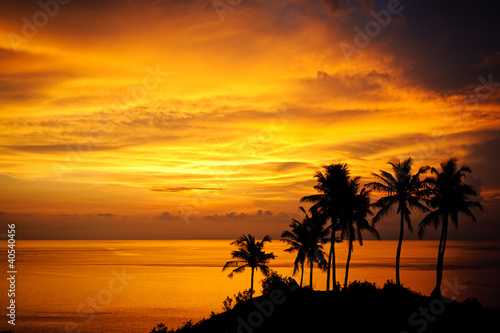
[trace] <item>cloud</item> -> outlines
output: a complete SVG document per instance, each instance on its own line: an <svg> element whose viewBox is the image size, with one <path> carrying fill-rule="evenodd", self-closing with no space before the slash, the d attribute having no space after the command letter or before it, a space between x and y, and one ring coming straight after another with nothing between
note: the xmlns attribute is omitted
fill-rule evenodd
<svg viewBox="0 0 500 333"><path fill-rule="evenodd" d="M475 2L473 7L469 1L444 1L437 3L435 1L424 0L406 4L403 14L406 23L386 38L386 47L394 56L394 65L403 68L403 75L408 79L427 88L448 93L459 90L475 83L478 75L492 73L494 77L500 77L499 67L490 66L482 68L486 71L478 72L477 64L489 64L485 57L498 52L498 45L495 41L496 32L500 29L500 23L496 18L498 11L497 4L486 0Z"/></svg>
<svg viewBox="0 0 500 333"><path fill-rule="evenodd" d="M223 214L218 214L206 215L201 217L202 220L219 221L230 221L253 222L288 222L293 217L299 216L297 214L293 214L282 212L276 214L269 210L259 210L255 213L235 212L231 212Z"/></svg>
<svg viewBox="0 0 500 333"><path fill-rule="evenodd" d="M96 217L113 218L118 217L118 215L111 213L97 213L95 214L85 214L85 216L90 217ZM60 216L69 216L69 214L60 214ZM78 214L75 215L78 216Z"/></svg>
<svg viewBox="0 0 500 333"><path fill-rule="evenodd" d="M201 188L191 187L193 188L185 187L154 187L149 189L150 191L157 192L163 192L172 193L181 192L200 191L223 191L226 189L220 188Z"/></svg>
<svg viewBox="0 0 500 333"><path fill-rule="evenodd" d="M500 179L498 176L498 166L500 162L500 153L498 147L500 147L500 131L496 131L494 132L489 132L489 139L488 137L483 140L473 143L466 148L467 152L463 159L463 161L459 160L459 163L467 164L471 166L474 177L480 177L482 187L487 190L500 189Z"/></svg>
<svg viewBox="0 0 500 333"><path fill-rule="evenodd" d="M435 1L400 1L404 9L348 63L339 47L339 42L353 42L357 27L364 31L367 23L376 20L370 12L386 9L388 1L324 0L244 1L219 19L211 1L72 1L59 7L59 13L16 53L5 38L0 41L0 105L2 109L0 181L2 186L0 197L8 214L48 214L64 207L64 216L57 215L56 222L72 224L75 230L64 229L76 238L79 226L106 224L112 231L114 215L130 217L125 224L133 229L136 215L147 216L153 226L159 219L166 220L164 236L187 237L194 235L193 224L204 225L195 235L230 235L241 229L262 230L264 222L274 223L278 231L296 210L301 196L314 193L314 172L330 162L347 162L354 174L366 178L394 158L416 157L417 164L435 165L452 154L471 166L483 195L494 198L500 186L495 175L497 134L491 133L498 128L500 89L495 85L481 90L496 90L476 105L470 105L481 76L499 82L497 33L499 24L493 2ZM41 8L35 1L0 1L1 31L21 34L23 16L30 18ZM178 204L196 207L192 225L184 227ZM151 78L151 70L169 74ZM124 228L120 235L136 236ZM287 118L276 110L286 110Z"/></svg>
<svg viewBox="0 0 500 333"><path fill-rule="evenodd" d="M161 214L162 215L156 217L157 219L166 220L171 220L175 218L177 218L169 212L165 212Z"/></svg>
<svg viewBox="0 0 500 333"><path fill-rule="evenodd" d="M99 213L101 214L96 214L97 216L102 217L116 217L119 215L108 213Z"/></svg>
<svg viewBox="0 0 500 333"><path fill-rule="evenodd" d="M273 214L272 212L268 210L264 212L265 211L259 210L258 210L256 215L259 216L272 216Z"/></svg>

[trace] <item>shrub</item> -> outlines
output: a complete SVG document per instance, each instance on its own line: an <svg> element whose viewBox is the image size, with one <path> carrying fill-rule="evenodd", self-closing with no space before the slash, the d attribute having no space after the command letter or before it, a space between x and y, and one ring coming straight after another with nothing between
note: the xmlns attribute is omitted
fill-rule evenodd
<svg viewBox="0 0 500 333"><path fill-rule="evenodd" d="M352 282L352 283L348 285L347 290L351 292L372 293L377 291L377 288L375 283L371 283L367 281L361 282L356 280Z"/></svg>
<svg viewBox="0 0 500 333"><path fill-rule="evenodd" d="M482 309L482 305L478 300L477 298L473 297L469 297L463 301L463 304L471 308L472 309L478 309L476 310Z"/></svg>
<svg viewBox="0 0 500 333"><path fill-rule="evenodd" d="M158 323L157 326L152 329L151 329L150 333L171 333L175 331L171 330L169 331L166 325L162 323Z"/></svg>
<svg viewBox="0 0 500 333"><path fill-rule="evenodd" d="M420 294L409 289L404 287L401 283L401 285L397 285L393 280L387 280L382 289L384 294L387 295L395 296L412 295L420 295Z"/></svg>
<svg viewBox="0 0 500 333"><path fill-rule="evenodd" d="M285 291L285 290L290 289L295 286L297 286L297 282L292 278L288 277L284 277L276 272L272 272L272 273L262 280L261 281L262 286L263 290L262 291L263 295L268 294L273 290L278 289Z"/></svg>
<svg viewBox="0 0 500 333"><path fill-rule="evenodd" d="M250 290L245 290L242 292L238 292L238 294L233 294L234 299L229 296L225 297L227 298L223 301L223 307L224 311L227 311L232 309L237 305L242 303L251 298L251 294Z"/></svg>

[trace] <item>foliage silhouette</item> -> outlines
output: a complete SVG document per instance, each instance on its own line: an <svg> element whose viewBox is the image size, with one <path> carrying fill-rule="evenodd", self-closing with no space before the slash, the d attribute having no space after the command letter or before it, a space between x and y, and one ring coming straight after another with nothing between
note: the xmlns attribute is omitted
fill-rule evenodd
<svg viewBox="0 0 500 333"><path fill-rule="evenodd" d="M300 202L314 203L313 207L317 207L319 213L324 215L331 221L328 227L330 234L330 251L328 256L327 273L327 280L326 289L329 290L330 280L330 271L332 278L332 287L335 291L337 286L336 276L335 243L340 242L335 233L339 230L339 222L342 212L342 200L348 188L349 172L347 164L339 163L337 164L323 165L323 171L317 171L314 177L318 181L314 188L319 193L314 195L305 196L301 198Z"/></svg>
<svg viewBox="0 0 500 333"><path fill-rule="evenodd" d="M266 253L263 249L266 242L271 242L270 235L265 235L261 242L256 242L254 237L251 234L241 236L230 244L237 246L238 250L234 250L231 255L234 260L226 262L222 270L224 271L232 267L236 267L227 277L232 278L234 274L242 273L247 267L251 268L251 282L250 293L252 298L254 291L254 272L257 268L265 275L269 275L270 269L267 265L271 259L275 259L275 255L272 253Z"/></svg>
<svg viewBox="0 0 500 333"><path fill-rule="evenodd" d="M381 181L368 183L366 186L378 192L387 194L372 205L380 209L372 220L374 225L389 214L394 207L398 207L396 213L400 215L400 229L396 257L396 262L395 266L396 272L396 284L401 284L400 279L400 260L403 238L405 221L410 232L413 230L410 217L411 209L415 208L426 213L430 210L425 206L425 198L429 196L429 191L426 187L424 182L420 180L420 175L431 168L427 166L420 167L416 174L412 174L413 159L410 157L404 161L388 162L392 166L393 174L380 169L380 174L372 173Z"/></svg>
<svg viewBox="0 0 500 333"><path fill-rule="evenodd" d="M269 294L274 290L278 289L282 290L286 290L296 288L297 282L293 278L289 277L284 277L276 272L272 271L268 276L261 280L262 290L262 295Z"/></svg>
<svg viewBox="0 0 500 333"><path fill-rule="evenodd" d="M296 272L300 263L301 269L301 277L300 286L302 286L304 269L304 263L306 258L310 265L310 282L309 286L313 288L313 264L316 263L322 268L326 263L322 243L328 242L328 237L329 230L325 228L326 220L324 215L319 214L317 208L313 206L310 210L310 215L308 215L304 208L300 207L305 216L302 222L292 218L291 230L284 231L281 236L281 241L286 242L290 247L284 250L286 252L297 252L297 256L294 265L294 275Z"/></svg>
<svg viewBox="0 0 500 333"><path fill-rule="evenodd" d="M340 220L341 239L348 239L348 254L345 273L344 288L346 288L348 283L349 266L353 249L353 241L357 238L361 246L363 245L362 232L363 230L367 230L376 238L380 241L380 236L373 226L370 225L366 218L369 215L373 215L370 209L370 191L365 188L360 190L359 177L355 177L354 179L350 179L346 195L343 201L342 214Z"/></svg>
<svg viewBox="0 0 500 333"><path fill-rule="evenodd" d="M191 320L175 331L169 329L163 324L158 324L150 333L218 332L231 331L273 332L280 331L295 332L320 331L330 324L332 314L350 324L349 331L384 331L388 332L415 331L437 332L450 331L485 331L495 324L500 311L483 309L477 299L469 298L461 303L442 297L440 289L442 278L449 219L458 227L458 215L463 214L476 221L472 208L483 209L480 203L469 199L477 194L473 187L463 182L465 175L472 172L467 166L457 167L457 160L453 158L441 164L441 171L425 166L412 174L413 159L391 162L392 174L381 169L379 174L373 174L380 181L370 183L361 189L358 177L351 178L347 164L334 164L323 166L324 170L316 172L317 183L314 187L319 194L302 197L301 202L313 203L308 212L301 206L304 217L301 221L293 219L289 230L283 232L281 238L289 246L285 252L297 252L293 274L301 270L301 287L303 283L304 265L306 261L310 264L310 285L301 289L292 278L283 277L266 266L276 256L263 250L265 242L270 242L270 237L266 236L258 243L252 235L243 235L231 244L239 248L231 253L234 260L226 263L222 271L235 266L229 277L236 273L241 273L248 267L252 268L251 288L226 299L223 304L225 312L218 314L212 313L209 319L193 324ZM396 282L388 280L381 290L368 281L347 283L353 243L357 239L363 245L362 231L367 230L380 240L374 225L389 214L395 206L400 217L400 229L396 260ZM400 282L399 263L405 224L412 231L410 215L413 208L428 213L419 224L419 238L423 237L428 226L441 227L436 274L436 286L429 298L404 287ZM344 285L341 291L335 276L335 243L344 239L348 241L348 253ZM315 262L321 268L327 267L327 292L312 291L313 266ZM263 289L262 295L253 299L254 269L259 269L266 277L261 281ZM371 190L386 194L375 203L370 205ZM328 262L323 251L323 243L331 243ZM366 218L372 214L370 207L380 208L370 224ZM435 177L420 178L429 168ZM421 316L424 310L430 310L436 317ZM330 272L332 271L333 291L329 291ZM273 302L273 295L280 295L280 302ZM440 301L440 308L435 308ZM361 313L364 320L359 320Z"/></svg>
<svg viewBox="0 0 500 333"><path fill-rule="evenodd" d="M340 291L312 291L307 288L291 288L277 281L291 281L276 274L271 274L263 280L268 286L275 285L261 296L242 302L230 310L212 316L195 324L190 323L174 331L150 331L155 333L242 332L264 333L285 332L320 332L337 320L347 323L349 332L389 332L393 333L422 331L424 326L417 325L417 321L408 321L430 304L435 304L435 299L415 292L389 280L381 289L372 283L355 281ZM491 330L491 325L496 325L500 311L484 309L478 302L471 299L463 302L449 301L442 313L435 315L429 312L434 317L425 323L425 333L450 332L483 332ZM269 305L273 292L280 290L280 304ZM256 321L259 315L262 320ZM271 279L274 283L270 284Z"/></svg>
<svg viewBox="0 0 500 333"><path fill-rule="evenodd" d="M440 164L441 172L432 167L431 172L437 176L434 178L429 177L425 180L431 190L431 197L429 201L429 206L434 210L425 216L419 225L419 237L422 238L428 225L436 228L441 224L441 235L438 250L438 254L436 274L436 285L431 295L435 297L441 296L441 286L443 273L444 257L446 246L448 230L448 222L450 218L457 229L458 227L458 215L462 214L469 217L476 223L476 219L471 210L473 208L483 209L479 202L470 200L470 196L477 196L477 193L472 186L464 183L463 180L467 173L471 174L471 169L464 165L458 170L457 158L452 158L447 161Z"/></svg>
<svg viewBox="0 0 500 333"><path fill-rule="evenodd" d="M234 294L232 299L230 296L225 297L227 298L223 301L223 310L227 311L231 309L235 306L252 298L252 294L255 293L249 290L245 290L241 292L238 292L238 294Z"/></svg>

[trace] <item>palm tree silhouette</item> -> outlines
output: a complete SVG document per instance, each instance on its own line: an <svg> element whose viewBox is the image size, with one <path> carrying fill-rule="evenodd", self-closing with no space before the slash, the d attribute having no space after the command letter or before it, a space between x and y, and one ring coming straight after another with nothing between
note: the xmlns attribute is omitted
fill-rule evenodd
<svg viewBox="0 0 500 333"><path fill-rule="evenodd" d="M317 184L313 187L320 193L313 195L302 197L300 201L303 202L313 203L319 213L330 219L330 224L328 228L330 235L330 250L328 258L327 271L327 281L326 290L329 290L330 276L330 268L332 273L332 287L334 291L337 287L336 278L335 247L335 243L339 241L335 234L339 229L339 219L342 209L342 200L344 197L348 186L349 172L347 164L339 163L337 164L323 165L324 171L317 171L314 177L317 179Z"/></svg>
<svg viewBox="0 0 500 333"><path fill-rule="evenodd" d="M400 286L400 258L403 239L405 220L410 233L413 230L410 217L411 212L410 208L416 208L421 211L428 212L429 210L423 203L429 192L424 185L419 176L431 168L425 165L419 169L416 174L412 175L412 171L413 159L410 157L403 162L399 161L387 163L392 166L393 174L380 169L380 175L373 173L373 175L383 182L371 182L366 186L376 191L387 194L372 205L380 209L372 220L373 225L389 214L394 207L397 206L396 214L400 214L400 230L396 258L396 283Z"/></svg>
<svg viewBox="0 0 500 333"><path fill-rule="evenodd" d="M300 282L300 287L302 287L303 282L304 268L304 264L306 257L306 248L309 236L306 223L303 223L295 219L292 219L292 223L289 225L292 230L287 230L282 233L281 236L282 237L281 241L285 242L290 246L283 251L292 253L297 252L298 253L294 262L294 268L293 275L295 275L299 269L300 264L301 275ZM302 210L304 208L300 207Z"/></svg>
<svg viewBox="0 0 500 333"><path fill-rule="evenodd" d="M266 265L271 259L275 259L275 255L272 253L266 253L263 249L265 242L271 242L271 239L269 235L264 236L261 242L256 242L254 236L249 234L240 236L237 240L233 241L230 245L236 245L239 250L234 250L231 254L232 258L236 260L226 262L223 268L223 271L231 267L237 267L227 277L232 278L234 274L242 273L247 267L251 267L251 279L250 296L252 299L254 291L253 287L254 281L254 272L257 268L266 276L270 273L270 268Z"/></svg>
<svg viewBox="0 0 500 333"><path fill-rule="evenodd" d="M431 172L436 175L436 178L428 178L424 181L430 186L432 193L429 204L434 210L424 217L419 226L419 236L421 239L426 229L430 224L436 228L441 224L441 235L438 250L438 254L436 278L436 285L431 295L436 297L441 296L440 286L441 286L443 272L444 256L446 246L449 218L453 222L456 228L458 228L458 217L459 213L469 217L476 223L476 219L470 208L479 208L482 212L483 208L479 202L470 200L470 196L477 196L477 193L472 186L462 182L467 173L471 174L471 170L468 166L463 166L458 170L456 157L449 160L441 163L441 172L432 167Z"/></svg>
<svg viewBox="0 0 500 333"><path fill-rule="evenodd" d="M285 252L293 252L298 251L294 266L294 275L298 268L299 263L302 269L300 286L302 286L304 269L305 258L310 263L310 287L313 288L313 266L316 262L319 267L323 267L326 261L324 255L322 243L328 242L329 229L325 228L326 218L318 212L317 207L311 207L309 216L303 207L299 207L305 216L302 222L292 218L291 231L284 231L282 234L282 240L291 246Z"/></svg>
<svg viewBox="0 0 500 333"><path fill-rule="evenodd" d="M353 241L357 238L361 246L363 245L362 235L361 231L366 230L370 231L379 241L380 237L377 231L369 223L366 218L369 215L373 215L370 209L370 190L363 188L360 192L359 189L360 186L359 181L360 177L356 177L349 181L347 196L344 197L343 204L342 214L339 220L342 239L348 239L348 254L345 273L344 288L347 288L350 262L353 249Z"/></svg>

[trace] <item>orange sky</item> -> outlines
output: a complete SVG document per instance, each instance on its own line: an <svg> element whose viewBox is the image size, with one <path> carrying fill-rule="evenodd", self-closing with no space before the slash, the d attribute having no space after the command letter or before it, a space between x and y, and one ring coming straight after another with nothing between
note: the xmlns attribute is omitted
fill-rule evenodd
<svg viewBox="0 0 500 333"><path fill-rule="evenodd" d="M433 165L455 155L474 171L467 181L479 189L486 212L478 215L478 226L464 219L456 238L499 238L497 223L500 189L495 162L499 162L500 122L499 50L469 34L468 26L441 16L440 8L433 8L425 1L413 7L403 1L390 23L371 38L369 44L346 58L339 44L356 45L356 28L374 20L371 10L385 10L386 2L292 1L244 1L218 13L211 1L73 1L48 8L46 15L38 4L25 1L5 1L0 4L0 213L0 220L19 223L24 238L231 238L247 232L277 236L298 213L299 198L314 193L312 175L323 163L348 162L353 175L361 175L363 184L389 161L413 156L417 165ZM383 238L394 238L397 228L391 219L380 224ZM427 32L438 27L441 34L440 39ZM420 14L426 10L425 23Z"/></svg>

